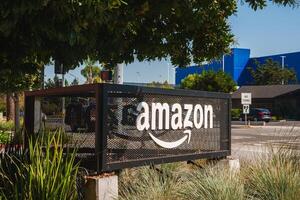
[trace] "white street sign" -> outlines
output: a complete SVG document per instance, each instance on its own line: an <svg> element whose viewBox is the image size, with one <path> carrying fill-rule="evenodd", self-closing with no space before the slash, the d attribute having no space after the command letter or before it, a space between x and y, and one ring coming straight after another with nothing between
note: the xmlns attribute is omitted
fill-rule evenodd
<svg viewBox="0 0 300 200"><path fill-rule="evenodd" d="M243 105L243 114L249 114L250 110L250 105Z"/></svg>
<svg viewBox="0 0 300 200"><path fill-rule="evenodd" d="M252 102L251 93L241 93L241 104L246 105L251 105Z"/></svg>

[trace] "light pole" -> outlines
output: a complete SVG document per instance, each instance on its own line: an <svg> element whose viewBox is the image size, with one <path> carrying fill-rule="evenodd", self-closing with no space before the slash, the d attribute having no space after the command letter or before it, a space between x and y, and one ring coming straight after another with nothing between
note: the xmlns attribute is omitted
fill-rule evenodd
<svg viewBox="0 0 300 200"><path fill-rule="evenodd" d="M225 71L225 55L223 53L222 60L222 69L224 73Z"/></svg>
<svg viewBox="0 0 300 200"><path fill-rule="evenodd" d="M176 85L176 68L178 67L173 67L172 69L174 70L173 75L173 82L174 80L173 84Z"/></svg>
<svg viewBox="0 0 300 200"><path fill-rule="evenodd" d="M168 85L170 82L170 63L167 64L168 66L167 70L168 68Z"/></svg>
<svg viewBox="0 0 300 200"><path fill-rule="evenodd" d="M124 64L122 63L118 63L115 67L114 79L114 83L117 84L123 84L123 72Z"/></svg>
<svg viewBox="0 0 300 200"><path fill-rule="evenodd" d="M280 56L281 58L282 69L284 69L284 66L285 62L284 64L286 56ZM282 85L284 85L284 78L282 81Z"/></svg>

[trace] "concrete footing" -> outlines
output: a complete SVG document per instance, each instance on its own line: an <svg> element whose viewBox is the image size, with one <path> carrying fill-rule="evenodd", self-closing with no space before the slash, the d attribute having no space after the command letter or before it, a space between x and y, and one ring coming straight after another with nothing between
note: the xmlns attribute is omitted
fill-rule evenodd
<svg viewBox="0 0 300 200"><path fill-rule="evenodd" d="M239 172L240 170L240 164L239 159L235 158L228 157L225 159L220 160L217 164L218 166L225 167L229 168L229 170L235 172Z"/></svg>
<svg viewBox="0 0 300 200"><path fill-rule="evenodd" d="M103 176L99 175L101 176L90 176L86 177L86 183L84 189L84 199L87 200L113 200L118 199L118 177L117 175L113 175Z"/></svg>

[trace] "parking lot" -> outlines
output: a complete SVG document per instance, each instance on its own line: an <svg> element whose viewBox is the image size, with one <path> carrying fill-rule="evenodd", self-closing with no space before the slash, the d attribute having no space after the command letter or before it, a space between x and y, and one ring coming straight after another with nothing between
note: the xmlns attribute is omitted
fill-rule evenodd
<svg viewBox="0 0 300 200"><path fill-rule="evenodd" d="M232 156L242 158L247 158L268 152L268 149L272 148L277 149L281 147L288 148L298 151L300 151L300 128L299 123L291 123L284 123L286 124L278 123L270 123L265 126L252 126L236 125L232 125Z"/></svg>

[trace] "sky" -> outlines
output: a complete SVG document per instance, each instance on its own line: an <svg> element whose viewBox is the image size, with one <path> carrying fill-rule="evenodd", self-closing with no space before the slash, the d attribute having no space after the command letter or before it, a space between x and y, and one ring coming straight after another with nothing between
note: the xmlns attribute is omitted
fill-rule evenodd
<svg viewBox="0 0 300 200"><path fill-rule="evenodd" d="M271 4L263 10L255 11L249 8L247 4L241 5L240 3L236 15L230 17L229 22L231 26L232 32L235 36L236 43L231 47L238 48L249 48L251 51L251 57L255 57L276 54L300 51L300 8L296 8L284 7ZM154 81L162 82L166 80L171 83L175 83L175 71L168 60L162 60L164 61L141 62L135 62L124 67L124 82L137 82L146 83ZM71 82L76 76L80 83L84 82L85 78L81 76L80 71L83 67L82 65L74 70L70 70L68 74L65 77ZM47 66L45 71L46 79L54 77L54 70L53 66Z"/></svg>

